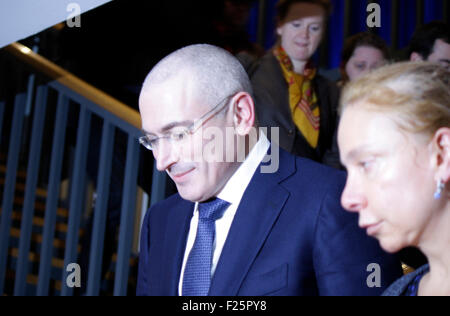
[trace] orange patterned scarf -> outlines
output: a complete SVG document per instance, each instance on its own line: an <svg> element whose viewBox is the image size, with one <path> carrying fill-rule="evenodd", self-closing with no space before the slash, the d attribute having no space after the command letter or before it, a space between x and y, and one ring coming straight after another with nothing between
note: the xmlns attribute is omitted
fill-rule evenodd
<svg viewBox="0 0 450 316"><path fill-rule="evenodd" d="M289 93L290 107L293 119L294 122L309 144L314 148L316 148L318 144L320 124L320 112L315 91L313 90L312 81L316 74L316 68L311 68L309 64L305 68L303 75L295 73L292 63L289 57L281 46L279 46L274 49L274 54L280 64L289 87Z"/></svg>

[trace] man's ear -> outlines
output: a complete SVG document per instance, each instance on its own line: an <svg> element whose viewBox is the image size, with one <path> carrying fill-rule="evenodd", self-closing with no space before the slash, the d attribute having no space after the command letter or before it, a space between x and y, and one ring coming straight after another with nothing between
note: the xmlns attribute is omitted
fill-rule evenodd
<svg viewBox="0 0 450 316"><path fill-rule="evenodd" d="M420 61L424 61L423 57L420 54L416 52L412 52L410 56L410 61L415 62Z"/></svg>
<svg viewBox="0 0 450 316"><path fill-rule="evenodd" d="M250 94L244 92L240 92L234 97L233 118L233 123L237 134L243 136L248 135L255 124L255 108L253 99Z"/></svg>
<svg viewBox="0 0 450 316"><path fill-rule="evenodd" d="M432 141L433 153L433 165L436 170L436 181L442 180L445 183L449 182L450 178L450 128L440 128L435 134Z"/></svg>

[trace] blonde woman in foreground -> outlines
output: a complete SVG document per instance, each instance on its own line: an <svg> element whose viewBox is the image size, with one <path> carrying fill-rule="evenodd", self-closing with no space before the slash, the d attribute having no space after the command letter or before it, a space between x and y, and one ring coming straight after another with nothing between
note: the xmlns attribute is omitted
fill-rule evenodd
<svg viewBox="0 0 450 316"><path fill-rule="evenodd" d="M427 63L400 63L381 68L355 82L350 83L344 90L341 101L341 120L338 139L341 159L348 171L348 178L342 197L342 204L349 212L359 212L359 225L371 236L377 238L384 250L393 253L410 246L419 248L428 258L429 264L395 282L383 295L392 296L411 296L450 295L450 195L448 182L450 178L450 72L441 66Z"/></svg>

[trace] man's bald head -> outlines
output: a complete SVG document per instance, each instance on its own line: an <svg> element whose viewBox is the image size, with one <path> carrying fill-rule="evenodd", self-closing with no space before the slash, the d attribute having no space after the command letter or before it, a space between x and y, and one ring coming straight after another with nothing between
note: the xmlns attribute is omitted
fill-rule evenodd
<svg viewBox="0 0 450 316"><path fill-rule="evenodd" d="M195 83L196 90L195 93L201 94L202 98L212 106L225 97L240 92L246 92L252 96L252 89L250 81L244 69L238 60L225 50L215 46L204 44L188 46L176 51L163 59L154 67L147 77L143 85L143 90L149 89L154 85L158 85L182 76L191 83Z"/></svg>
<svg viewBox="0 0 450 316"><path fill-rule="evenodd" d="M184 199L194 202L205 201L218 194L228 180L239 167L241 163L237 158L240 152L249 152L252 145L248 140L255 124L255 115L251 84L245 71L237 59L223 49L209 45L193 45L179 50L166 57L155 66L146 79L140 97L139 104L142 121L142 128L148 140L152 140L155 145L152 149L157 165L158 170L167 172L177 186L178 191ZM217 106L217 112L210 111L213 106Z"/></svg>

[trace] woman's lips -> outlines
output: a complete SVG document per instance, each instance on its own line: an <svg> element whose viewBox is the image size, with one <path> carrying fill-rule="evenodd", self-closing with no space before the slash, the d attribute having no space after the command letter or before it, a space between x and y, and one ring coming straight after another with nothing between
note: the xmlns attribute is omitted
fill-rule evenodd
<svg viewBox="0 0 450 316"><path fill-rule="evenodd" d="M382 225L382 222L380 222L376 223L367 225L364 225L360 228L366 229L366 231L369 236L373 236L377 234L380 230Z"/></svg>
<svg viewBox="0 0 450 316"><path fill-rule="evenodd" d="M303 48L305 48L309 46L309 44L307 43L296 43L295 42L296 46Z"/></svg>

